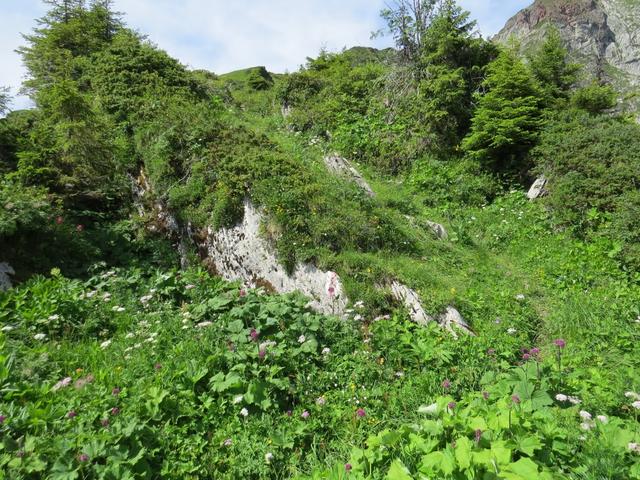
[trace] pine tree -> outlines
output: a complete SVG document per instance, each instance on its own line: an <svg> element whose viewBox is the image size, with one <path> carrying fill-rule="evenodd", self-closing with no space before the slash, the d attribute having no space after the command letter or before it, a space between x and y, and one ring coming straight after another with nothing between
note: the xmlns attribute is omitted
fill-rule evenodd
<svg viewBox="0 0 640 480"><path fill-rule="evenodd" d="M502 175L524 175L529 167L524 163L527 153L536 141L541 124L540 90L528 69L512 50L504 50L488 68L488 74L481 87L486 92L477 96L478 106L472 119L471 133L464 139L462 146L467 153L482 162L485 166Z"/></svg>

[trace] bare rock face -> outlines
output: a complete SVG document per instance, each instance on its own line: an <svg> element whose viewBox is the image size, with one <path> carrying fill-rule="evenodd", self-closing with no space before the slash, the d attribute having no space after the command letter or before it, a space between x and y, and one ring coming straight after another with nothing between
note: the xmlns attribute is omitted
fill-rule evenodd
<svg viewBox="0 0 640 480"><path fill-rule="evenodd" d="M260 235L260 226L262 222L262 214L247 200L244 205L244 217L242 222L233 227L218 230L208 229L206 240L206 246L210 263L221 277L231 281L239 280L252 288L263 286L274 292L283 293L298 291L311 298L310 306L315 310L327 314L343 315L348 302L341 280L335 272L321 270L310 264L299 264L291 274L287 273L282 265L278 262L275 251L270 243Z"/></svg>
<svg viewBox="0 0 640 480"><path fill-rule="evenodd" d="M9 275L15 275L14 269L6 262L0 262L0 291L4 291L8 290L12 288L12 284L11 279Z"/></svg>
<svg viewBox="0 0 640 480"><path fill-rule="evenodd" d="M635 91L640 87L640 2L633 0L536 0L533 4L516 14L493 39L500 43L507 43L511 37L515 37L520 43L523 52L530 52L542 44L549 26L557 28L566 46L574 60L584 65L591 76L610 83L618 90L625 94ZM640 107L637 100L634 108Z"/></svg>
<svg viewBox="0 0 640 480"><path fill-rule="evenodd" d="M393 297L399 302L403 304L407 310L412 321L420 325L424 326L434 321L434 318L425 311L422 305L420 297L416 292L405 285L401 284L397 281L393 281L390 286Z"/></svg>
<svg viewBox="0 0 640 480"><path fill-rule="evenodd" d="M528 200L534 200L546 195L548 193L546 189L547 180L544 175L536 179L536 180L530 188L527 194Z"/></svg>
<svg viewBox="0 0 640 480"><path fill-rule="evenodd" d="M457 309L449 306L445 312L439 316L438 320L441 326L446 329L457 339L457 332L461 331L466 334L474 336L476 335Z"/></svg>
<svg viewBox="0 0 640 480"><path fill-rule="evenodd" d="M443 225L430 221L426 221L427 224L434 234L439 240L447 240L448 238L448 233Z"/></svg>
<svg viewBox="0 0 640 480"><path fill-rule="evenodd" d="M324 157L324 162L330 172L343 176L354 182L365 191L365 193L371 197L375 197L375 194L369 185L359 172L354 168L348 160L337 155L332 155Z"/></svg>

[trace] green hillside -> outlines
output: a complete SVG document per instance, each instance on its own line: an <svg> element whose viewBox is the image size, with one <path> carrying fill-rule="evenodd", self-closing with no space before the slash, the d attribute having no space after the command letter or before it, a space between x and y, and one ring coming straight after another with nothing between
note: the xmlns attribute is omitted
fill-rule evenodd
<svg viewBox="0 0 640 480"><path fill-rule="evenodd" d="M334 53L322 51L297 72L277 75L259 66L224 74L189 70L133 30L102 2L65 2L41 19L21 50L30 77L24 82L37 108L5 114L0 127L0 479L508 479L640 479L640 246L640 125L614 112L616 93L608 85L579 86L580 68L571 63L558 35L551 34L526 63L513 51L481 39L467 13L452 3L422 2L431 14L425 24L394 8L381 12L398 44L385 50L357 47ZM300 281L297 268L337 273L345 289L346 309L322 313L312 310L302 292L282 294L279 286L258 277L226 282L215 262L218 254L232 270L239 245L215 253L212 237L242 224L249 204L260 213L259 236L277 257L284 278ZM411 289L433 321L421 326L394 291L394 284ZM448 330L440 315L455 308L474 334ZM326 158L343 156L352 170L335 173ZM526 195L532 183L544 175L544 193L531 201Z"/></svg>

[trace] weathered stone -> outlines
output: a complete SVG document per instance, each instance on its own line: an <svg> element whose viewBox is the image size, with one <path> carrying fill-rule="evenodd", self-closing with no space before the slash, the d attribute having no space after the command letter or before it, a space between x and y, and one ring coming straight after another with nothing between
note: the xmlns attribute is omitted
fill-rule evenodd
<svg viewBox="0 0 640 480"><path fill-rule="evenodd" d="M542 177L537 178L529 190L527 196L530 200L534 200L541 197L546 195L548 193L546 189L547 180L545 176L540 176Z"/></svg>
<svg viewBox="0 0 640 480"><path fill-rule="evenodd" d="M334 272L321 270L311 264L305 263L297 265L292 273L287 273L283 266L279 263L273 246L259 234L263 215L248 201L244 203L244 219L234 227L217 230L209 229L206 241L208 256L219 276L232 281L239 280L249 287L253 288L265 283L271 286L275 292L282 293L298 291L311 298L310 307L321 313L343 315L348 300L339 276Z"/></svg>
<svg viewBox="0 0 640 480"><path fill-rule="evenodd" d="M14 269L6 262L0 262L0 291L5 291L12 288L12 284L11 279L9 275L15 275Z"/></svg>
<svg viewBox="0 0 640 480"><path fill-rule="evenodd" d="M417 292L402 284L397 281L393 281L390 286L393 297L404 305L407 310L412 321L420 325L424 326L435 320L425 311L422 305L421 300Z"/></svg>
<svg viewBox="0 0 640 480"><path fill-rule="evenodd" d="M444 313L439 316L438 320L441 326L446 329L457 339L457 330L470 335L475 336L475 333L464 319L456 308L449 306Z"/></svg>
<svg viewBox="0 0 640 480"><path fill-rule="evenodd" d="M354 182L365 191L365 193L371 197L375 197L375 194L369 185L359 172L354 168L350 162L346 159L337 155L324 156L324 162L331 173L343 176Z"/></svg>
<svg viewBox="0 0 640 480"><path fill-rule="evenodd" d="M427 224L432 231L438 239L443 240L447 240L448 238L448 234L444 226L440 224L430 221L426 221Z"/></svg>

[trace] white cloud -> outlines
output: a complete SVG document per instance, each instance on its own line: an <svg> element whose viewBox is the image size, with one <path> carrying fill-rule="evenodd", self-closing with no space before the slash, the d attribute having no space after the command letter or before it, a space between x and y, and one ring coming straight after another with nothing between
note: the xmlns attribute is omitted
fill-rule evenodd
<svg viewBox="0 0 640 480"><path fill-rule="evenodd" d="M271 70L278 72L295 70L306 61L306 56L315 56L322 47L335 50L356 45L389 46L390 39L370 41L371 32L381 27L378 11L386 4L383 0L115 0L115 9L124 12L127 24L145 34L161 48L191 67L208 69L220 73L251 66L264 65ZM0 44L3 48L0 52L0 85L11 85L16 92L24 73L19 57L13 50L24 43L20 33L29 32L35 24L34 19L43 15L44 8L39 0L0 0ZM471 11L485 37L496 33L508 18L530 2L526 0L460 0L460 5ZM25 98L20 98L15 106L25 106Z"/></svg>

